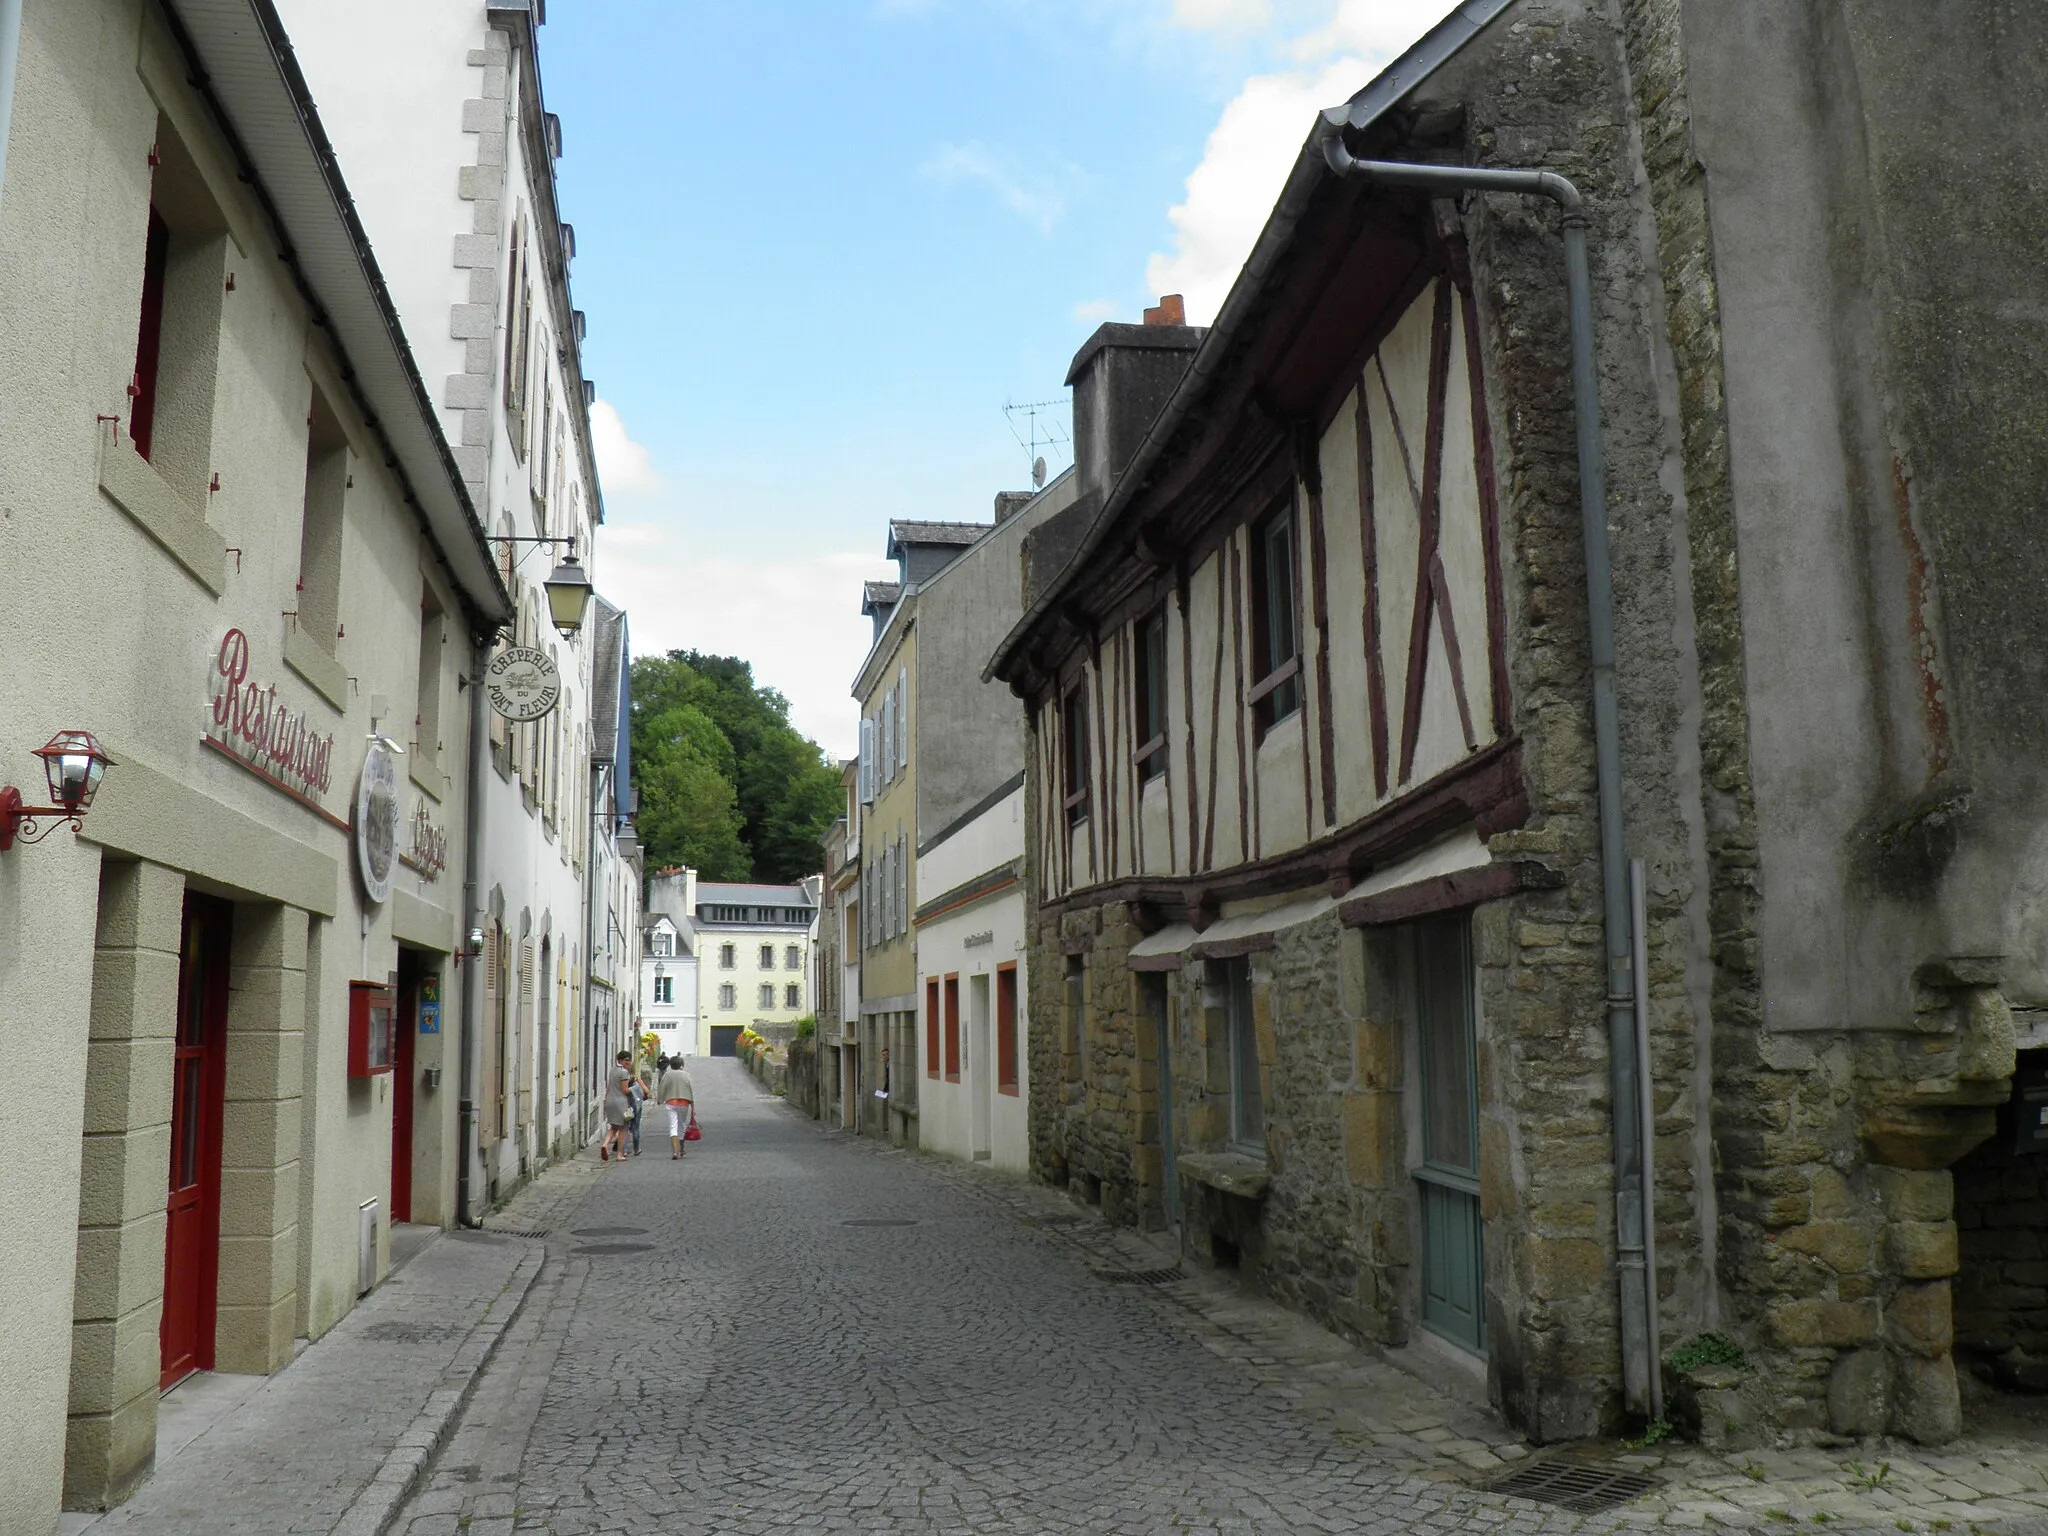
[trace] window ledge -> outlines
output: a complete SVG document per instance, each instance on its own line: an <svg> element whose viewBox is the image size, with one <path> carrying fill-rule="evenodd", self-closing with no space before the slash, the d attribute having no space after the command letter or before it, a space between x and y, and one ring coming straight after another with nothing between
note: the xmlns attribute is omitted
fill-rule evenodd
<svg viewBox="0 0 2048 1536"><path fill-rule="evenodd" d="M97 486L144 531L217 598L225 591L227 548L223 538L117 433L102 439Z"/></svg>
<svg viewBox="0 0 2048 1536"><path fill-rule="evenodd" d="M294 623L285 628L283 656L286 665L312 686L336 711L345 715L347 707L348 678L344 666L321 648Z"/></svg>
<svg viewBox="0 0 2048 1536"><path fill-rule="evenodd" d="M436 763L428 759L422 751L416 749L409 759L408 770L411 781L438 803L446 803L451 786L449 776L441 772Z"/></svg>
<svg viewBox="0 0 2048 1536"><path fill-rule="evenodd" d="M1175 1161L1176 1171L1181 1178L1213 1188L1223 1193L1254 1201L1262 1199L1269 1190L1272 1174L1268 1163L1264 1158L1238 1153L1194 1153L1179 1155Z"/></svg>

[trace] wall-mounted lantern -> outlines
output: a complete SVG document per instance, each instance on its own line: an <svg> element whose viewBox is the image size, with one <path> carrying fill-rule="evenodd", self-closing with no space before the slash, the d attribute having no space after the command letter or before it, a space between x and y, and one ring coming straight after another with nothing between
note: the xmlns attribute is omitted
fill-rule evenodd
<svg viewBox="0 0 2048 1536"><path fill-rule="evenodd" d="M574 537L487 535L488 542L514 545L525 544L566 545L566 554L543 585L548 600L551 620L559 632L566 637L575 635L582 626L593 590L588 573L579 563Z"/></svg>
<svg viewBox="0 0 2048 1536"><path fill-rule="evenodd" d="M33 754L43 759L50 804L38 806L24 805L20 791L13 785L0 786L0 853L10 850L16 840L35 843L63 820L78 832L107 767L114 763L88 731L64 729Z"/></svg>

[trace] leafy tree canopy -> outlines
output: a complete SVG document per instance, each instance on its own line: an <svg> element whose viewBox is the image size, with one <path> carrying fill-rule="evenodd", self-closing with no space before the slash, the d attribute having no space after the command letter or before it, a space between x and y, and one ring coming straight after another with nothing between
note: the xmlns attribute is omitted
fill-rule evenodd
<svg viewBox="0 0 2048 1536"><path fill-rule="evenodd" d="M692 651L676 651L632 662L632 746L635 782L642 796L638 828L651 868L687 863L708 880L792 883L820 868L820 838L842 808L839 773L818 747L789 724L789 702L775 689L755 685L749 662Z"/></svg>

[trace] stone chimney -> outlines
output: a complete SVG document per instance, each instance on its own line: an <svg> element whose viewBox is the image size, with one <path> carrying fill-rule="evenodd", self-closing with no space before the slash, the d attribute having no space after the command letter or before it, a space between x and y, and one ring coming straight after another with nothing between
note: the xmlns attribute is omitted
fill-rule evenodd
<svg viewBox="0 0 2048 1536"><path fill-rule="evenodd" d="M1031 502L1037 493L1029 491L1004 491L995 493L994 502L994 521L999 524L1005 521Z"/></svg>
<svg viewBox="0 0 2048 1536"><path fill-rule="evenodd" d="M1080 499L1101 505L1171 395L1206 331L1185 324L1182 296L1168 295L1146 312L1144 325L1104 323L1075 355L1066 380L1073 393L1073 447Z"/></svg>

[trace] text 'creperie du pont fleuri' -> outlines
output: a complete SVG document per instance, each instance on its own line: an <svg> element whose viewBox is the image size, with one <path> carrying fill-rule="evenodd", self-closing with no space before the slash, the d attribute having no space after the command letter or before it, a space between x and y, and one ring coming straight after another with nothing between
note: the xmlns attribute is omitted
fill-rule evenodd
<svg viewBox="0 0 2048 1536"><path fill-rule="evenodd" d="M312 799L324 795L330 786L335 735L317 733L304 711L294 711L288 702L279 702L277 686L249 682L250 648L246 634L238 628L230 628L223 637L210 683L211 707L207 735L256 768Z"/></svg>

